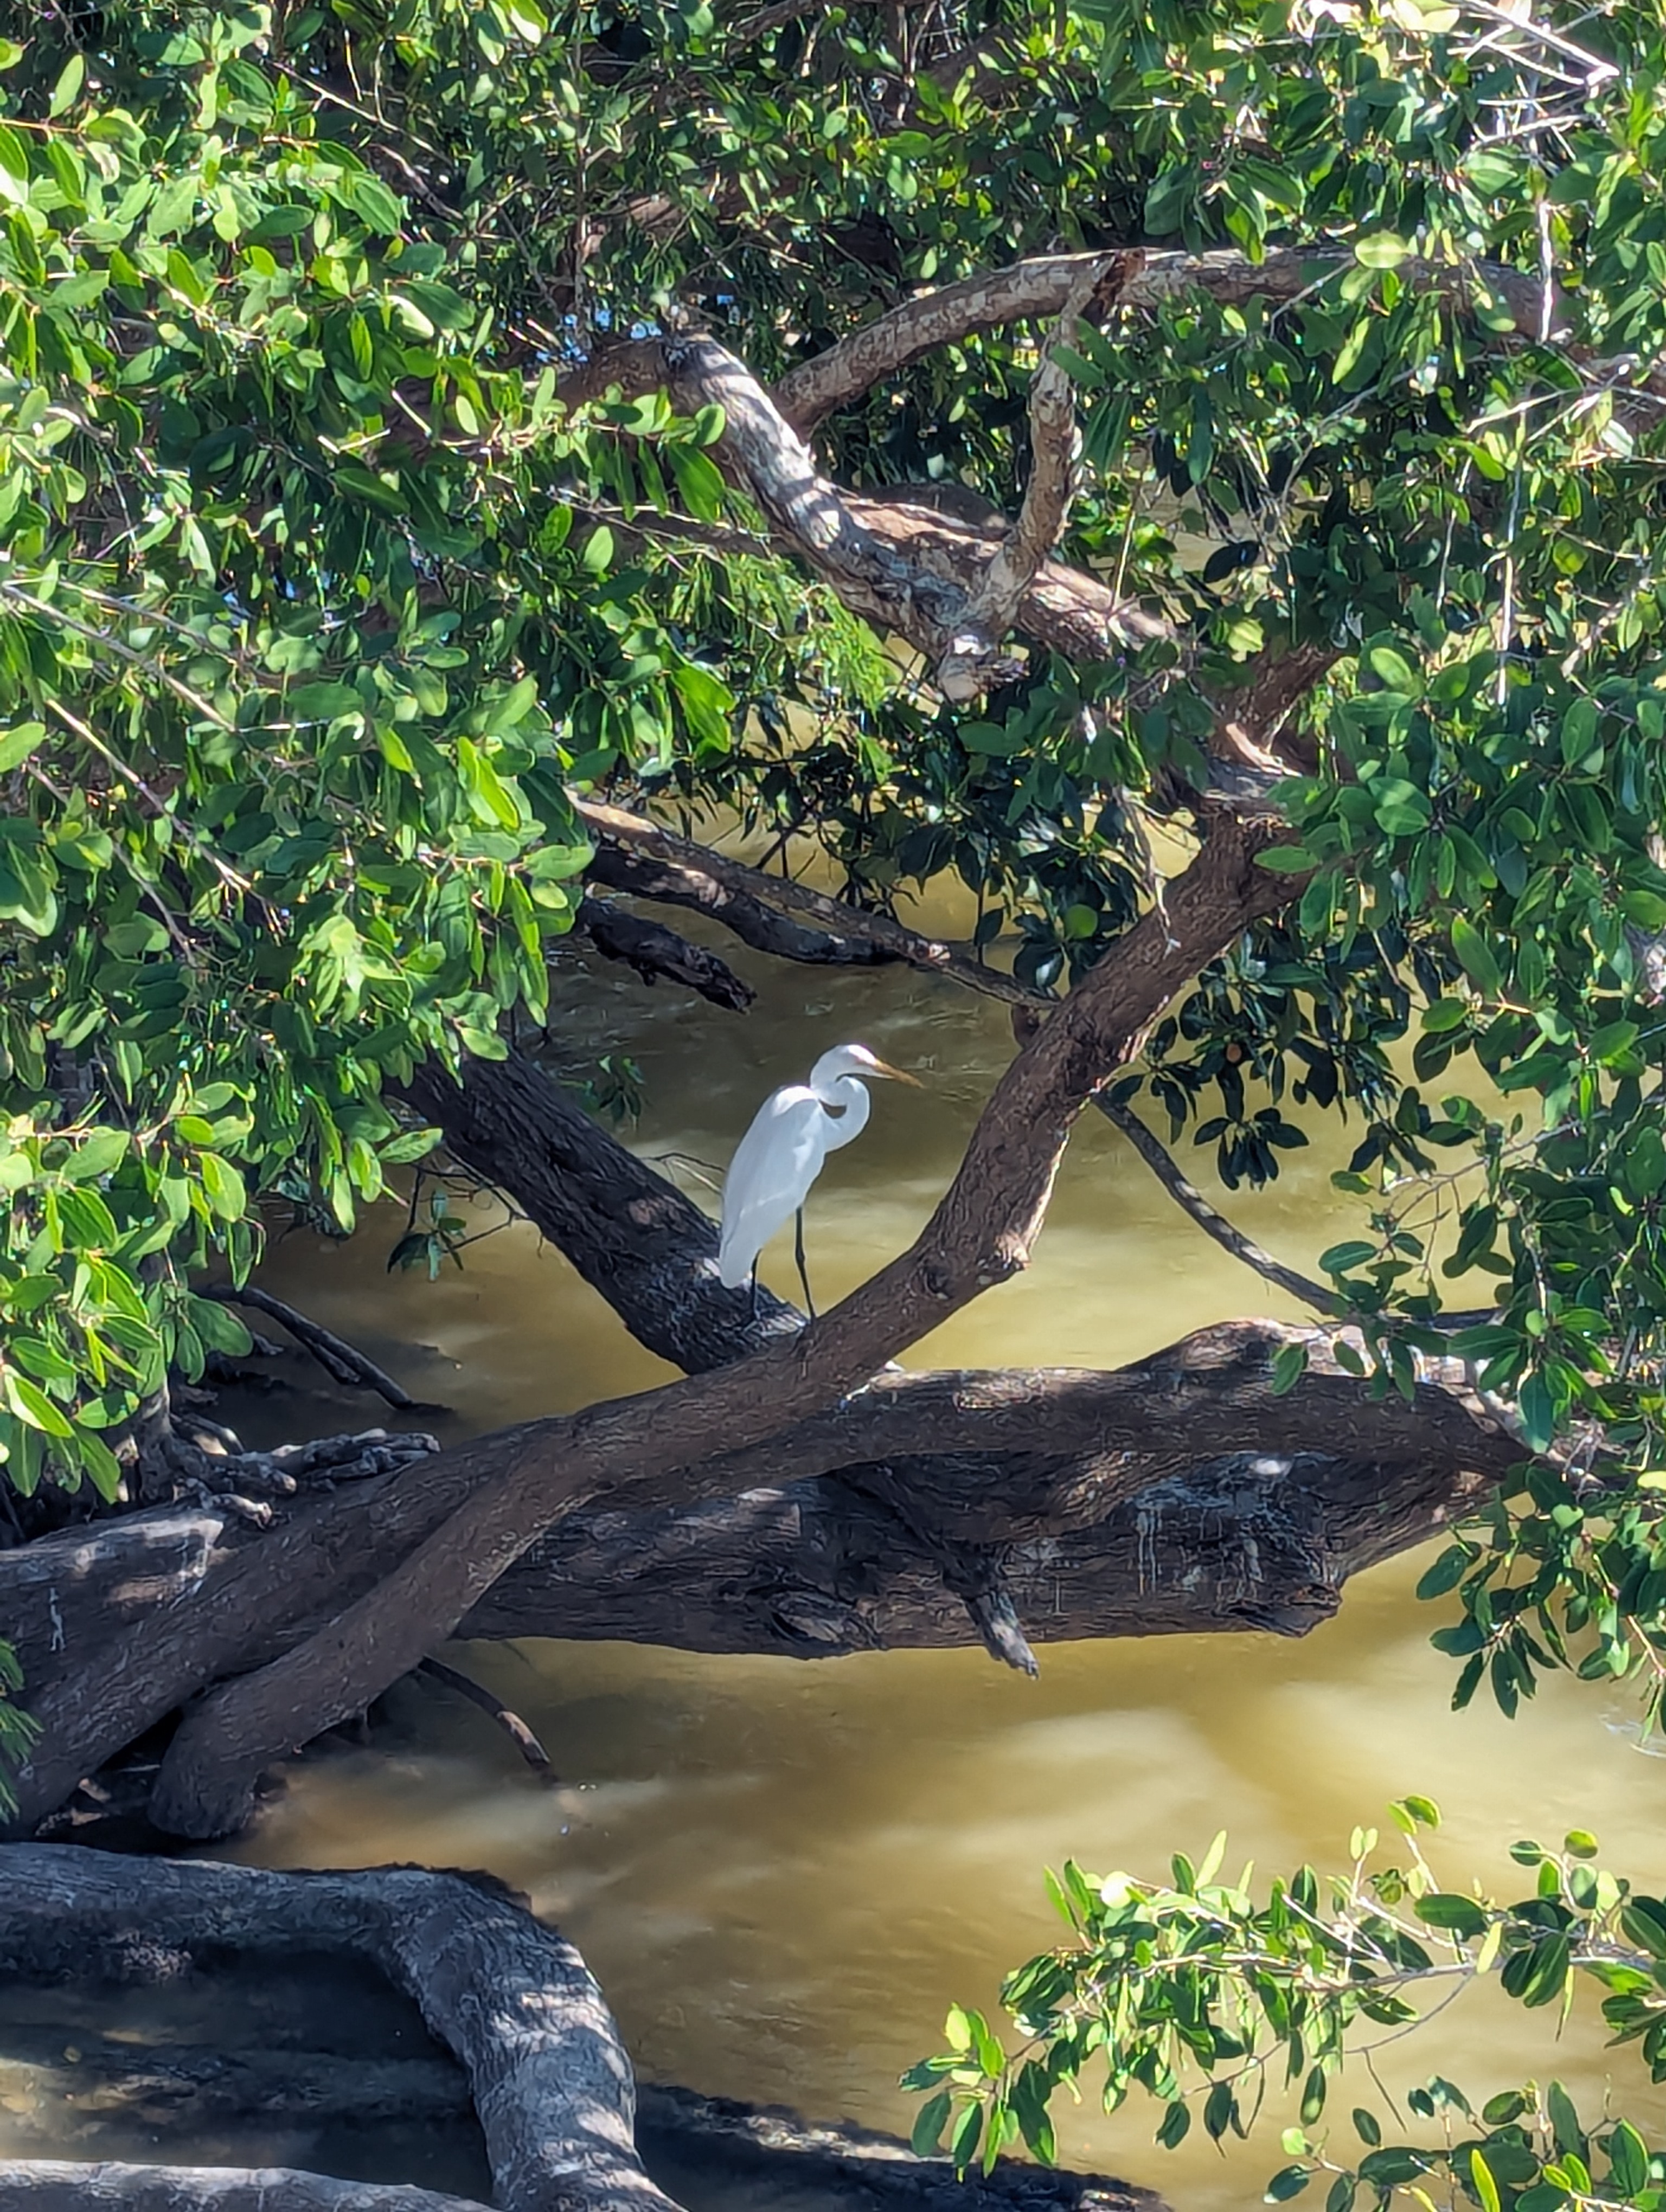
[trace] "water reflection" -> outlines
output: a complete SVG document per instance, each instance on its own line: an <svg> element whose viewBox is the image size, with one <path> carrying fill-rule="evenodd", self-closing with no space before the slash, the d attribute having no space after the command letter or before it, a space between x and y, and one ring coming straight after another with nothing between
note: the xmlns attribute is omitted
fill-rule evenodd
<svg viewBox="0 0 1666 2212"><path fill-rule="evenodd" d="M1301 1643L1204 1638L1046 1649L1037 1684L969 1652L873 1655L823 1666L559 1644L475 1650L465 1661L537 1729L570 1786L549 1793L522 1775L477 1715L429 1690L399 1689L378 1747L310 1763L246 1854L266 1863L354 1865L395 1858L488 1867L526 1890L586 1948L647 2075L882 2126L907 2126L897 2072L934 2045L948 1999L992 2005L1000 1972L1053 1938L1039 1869L1064 1856L1151 1872L1228 1827L1233 1864L1339 1863L1352 1826L1410 1790L1438 1797L1449 1818L1437 1861L1447 1882L1526 1885L1494 1848L1516 1835L1595 1826L1608 1862L1660 1887L1666 1768L1637 1755L1589 1686L1551 1682L1513 1726L1489 1710L1448 1714L1453 1667L1426 1647L1432 1615L1409 1599L1417 1566L1402 1561L1354 1585L1340 1618ZM862 1141L831 1157L808 1207L808 1248L818 1300L831 1303L909 1240L943 1189L983 1098L1013 1048L1003 1010L904 970L823 974L741 961L761 995L744 1020L575 963L561 1017L560 1048L575 1069L605 1049L632 1054L648 1082L640 1149L723 1162L763 1095L836 1042L855 1038L928 1080L924 1095L880 1088ZM515 1226L477 1245L436 1284L381 1273L396 1222L343 1248L295 1237L277 1249L265 1279L452 1407L450 1431L475 1431L641 1386L666 1374L532 1231ZM968 1309L909 1355L911 1364L1116 1364L1232 1314L1298 1310L1192 1230L1109 1127L1090 1115L1073 1142L1032 1271ZM1400 2087L1438 2068L1484 2094L1526 2072L1556 2073L1595 2100L1607 2075L1602 2024L1586 1998L1556 2047L1546 2021L1479 1993L1379 2063ZM1276 2124L1223 2158L1199 2140L1172 2155L1152 2148L1151 2107L1110 2120L1065 2106L1059 2113L1062 2156L1141 2180L1195 2212L1243 2204L1280 2162ZM1274 1192L1230 1201L1245 1229L1304 1267L1353 1220L1317 1149L1292 1156ZM239 1415L263 1437L375 1417L311 1382ZM1617 2074L1629 2110L1659 2110L1623 2054ZM765 1277L791 1294L790 1237L771 1249ZM1373 2100L1363 2075L1341 2106Z"/></svg>

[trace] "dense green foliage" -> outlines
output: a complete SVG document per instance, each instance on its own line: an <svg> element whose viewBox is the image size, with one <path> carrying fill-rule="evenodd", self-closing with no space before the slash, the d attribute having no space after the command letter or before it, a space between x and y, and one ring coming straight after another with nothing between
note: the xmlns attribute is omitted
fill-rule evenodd
<svg viewBox="0 0 1666 2212"><path fill-rule="evenodd" d="M1574 1831L1559 1851L1523 1840L1511 1856L1537 1872L1533 1894L1513 1903L1441 1890L1416 1838L1438 1819L1429 1801L1411 1797L1391 1808L1408 1863L1380 1863L1376 1830L1355 1831L1349 1873L1323 1881L1305 1866L1255 1901L1249 1869L1237 1885L1218 1879L1226 1839L1219 1835L1199 1867L1177 1856L1167 1885L1115 1873L1100 1881L1069 1862L1048 1887L1072 1938L1009 1976L1000 1994L1023 2042L1012 2057L982 2015L954 2007L946 2021L947 2051L912 2069L903 2085L927 2094L914 2135L922 2153L945 2135L961 2168L1020 2139L1049 2163L1055 2149L1049 2104L1056 2089L1103 2067L1106 2111L1140 2088L1164 2106L1157 2141L1172 2148L1198 2124L1213 2140L1246 2133L1271 2079L1300 2085L1300 2123L1283 2131L1287 2163L1268 2183L1267 2202L1287 2201L1328 2175L1327 2212L1407 2194L1413 2200L1532 2212L1608 2204L1654 2212L1666 2203L1666 2160L1623 2118L1583 2120L1559 2082L1499 2089L1477 2112L1461 2087L1438 2075L1406 2095L1412 2114L1435 2125L1433 2140L1385 2142L1383 2123L1370 2105L1354 2106L1347 2124L1325 2114L1350 2051L1349 2029L1374 2022L1389 2042L1420 2015L1408 1992L1451 1995L1455 1984L1495 1972L1505 1993L1528 2009L1566 2008L1579 1983L1596 1983L1616 2042L1635 2043L1653 2082L1666 2077L1666 1904L1595 1865L1596 1838ZM1371 2074L1397 2123L1392 2094Z"/></svg>
<svg viewBox="0 0 1666 2212"><path fill-rule="evenodd" d="M241 1329L191 1283L210 1262L246 1271L274 1209L300 1208L341 1230L431 1142L397 1097L417 1060L502 1053L507 1030L548 1013L547 953L570 925L587 855L575 790L812 837L863 898L957 878L1029 983L1061 989L1116 942L1196 830L1219 716L1292 647L1332 660L1298 715L1313 771L1287 784L1292 907L1195 981L1127 1086L1250 1184L1304 1139L1287 1105L1353 1115L1360 1228L1325 1264L1362 1333L1364 1388L1411 1390L1420 1351L1455 1351L1520 1424L1518 1491L1456 1535L1424 1584L1462 1603L1442 1644L1511 1711L1546 1668L1666 1681L1666 1534L1663 1534L1666 702L1661 458L1666 426L1666 33L1657 6L1494 8L1479 0L969 0L748 13L713 0L348 0L244 7L68 0L0 16L0 1461L15 1488L119 1485L111 1439L170 1366L190 1376ZM1140 597L1170 634L1093 666L1032 653L1025 678L971 710L950 708L774 550L714 453L725 426L649 396L564 407L559 380L600 345L692 308L766 382L915 293L1042 250L1141 244L1155 254L1230 252L1237 275L1078 333L1083 477L1062 556ZM1594 1972L1658 2071L1659 1911L1588 1868L1574 1839L1521 1905L1441 1899L1417 1869L1349 1876L1322 1929L1307 1874L1262 1905L1214 1882L1065 1884L1076 1943L1009 1990L1041 2055L1012 2066L970 2015L927 2073L958 2094L958 2156L1018 2129L1045 2148L1045 2094L1095 2047L1180 2113L1178 2059L1236 2069L1270 2038L1322 2104L1350 2014L1390 2018L1437 1929L1466 1972L1495 1960L1529 2004ZM828 471L851 486L945 480L1018 506L1039 331L1020 325L937 349L822 426ZM1406 2181L1426 2155L1481 2207L1655 2198L1659 2174L1633 2130L1582 2125L1555 2093L1482 2115L1438 2154L1364 2142L1330 2196ZM0 1754L26 1741L0 1673ZM1205 2125L1236 2124L1224 2078L1204 2100ZM1445 1304L1485 1314L1455 1338L1434 1327ZM1296 289L1264 276L1290 251L1307 257ZM1276 2195L1322 2158L1304 2134Z"/></svg>
<svg viewBox="0 0 1666 2212"><path fill-rule="evenodd" d="M1153 890L1147 816L1184 842L1221 706L1292 645L1338 656L1300 714L1317 769L1288 787L1292 908L1210 971L1155 1036L1142 1084L1235 1180L1263 1181L1301 1136L1286 1103L1355 1114L1362 1231L1326 1260L1364 1330L1371 1388L1408 1388L1444 1299L1489 1311L1455 1343L1546 1459L1432 1571L1466 1607L1450 1645L1511 1706L1548 1664L1659 1683L1666 1573L1656 1500L1666 1282L1657 932L1664 930L1658 354L1666 340L1665 40L1651 7L1502 16L1490 7L959 0L897 55L877 6L746 17L705 1L397 0L231 9L121 1L8 17L0 65L0 1450L13 1483L118 1481L106 1438L171 1363L189 1376L238 1326L189 1287L210 1258L246 1269L272 1206L303 1206L340 1228L427 1144L393 1088L419 1056L501 1052L506 1022L547 1012L546 951L569 925L587 851L569 794L592 787L812 836L867 897L958 876L1031 982L1061 986L1116 940ZM1079 332L1083 483L1064 551L1164 612L1171 635L1092 667L1033 654L1023 682L959 713L908 680L824 588L804 588L712 457L721 419L677 420L656 396L563 408L559 378L599 344L691 306L766 380L922 289L1047 247L1131 242L1237 255L1238 276ZM1017 505L1037 331L1020 325L936 349L824 426L826 465L848 483L949 479ZM1312 257L1294 295L1257 275L1287 248Z"/></svg>

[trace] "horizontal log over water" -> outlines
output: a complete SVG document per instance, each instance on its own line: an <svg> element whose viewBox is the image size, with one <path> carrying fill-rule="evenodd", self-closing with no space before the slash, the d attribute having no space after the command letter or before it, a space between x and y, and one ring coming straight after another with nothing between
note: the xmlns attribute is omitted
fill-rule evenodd
<svg viewBox="0 0 1666 2212"><path fill-rule="evenodd" d="M812 1478L675 1512L575 1516L534 1547L464 1621L463 1638L624 1639L714 1653L830 1658L878 1649L959 1647L980 1640L963 1602L944 1583L935 1552L917 1541L881 1500L858 1497L836 1478ZM1032 1644L1109 1637L1258 1630L1298 1636L1335 1615L1347 1577L1434 1535L1485 1495L1488 1481L1436 1456L1383 1465L1306 1453L1286 1459L1242 1454L1208 1462L1053 1534L1031 1534L999 1547L1002 1579ZM1068 1462L1060 1475L1078 1511L1092 1463ZM999 1484L1000 1462L966 1456L968 1488ZM905 1480L906 1461L885 1471Z"/></svg>

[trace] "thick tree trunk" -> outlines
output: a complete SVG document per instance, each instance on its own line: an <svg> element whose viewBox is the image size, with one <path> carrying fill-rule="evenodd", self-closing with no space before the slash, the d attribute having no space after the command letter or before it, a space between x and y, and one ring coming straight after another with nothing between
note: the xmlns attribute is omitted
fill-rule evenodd
<svg viewBox="0 0 1666 2212"><path fill-rule="evenodd" d="M722 1366L802 1329L803 1316L760 1285L757 1293L722 1286L717 1276L718 1224L680 1191L617 1141L532 1060L513 1054L502 1061L469 1060L460 1085L435 1066L419 1066L404 1090L410 1105L444 1132L447 1146L461 1163L512 1194L516 1204L623 1318L640 1342L687 1373Z"/></svg>

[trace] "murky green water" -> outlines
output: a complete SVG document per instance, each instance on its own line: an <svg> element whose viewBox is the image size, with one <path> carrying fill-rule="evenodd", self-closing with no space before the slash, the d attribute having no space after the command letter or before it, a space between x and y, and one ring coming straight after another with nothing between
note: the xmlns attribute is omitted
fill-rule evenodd
<svg viewBox="0 0 1666 2212"><path fill-rule="evenodd" d="M1351 1827L1408 1790L1436 1796L1448 1817L1437 1861L1447 1886L1522 1881L1499 1848L1515 1836L1594 1826L1609 1863L1656 1889L1666 1883L1666 1767L1633 1747L1624 1704L1589 1686L1552 1682L1513 1726L1488 1709L1448 1712L1453 1667L1426 1647L1435 1615L1410 1599L1418 1565L1402 1561L1354 1584L1339 1620L1300 1644L1218 1637L1046 1649L1035 1684L971 1651L875 1655L821 1666L563 1644L473 1649L465 1661L538 1729L569 1787L540 1789L481 1716L441 1692L401 1687L376 1746L310 1762L244 1855L271 1865L366 1864L393 1859L489 1868L528 1892L587 1951L646 2075L903 2129L912 2106L893 2087L900 2068L935 2045L948 2000L992 2005L1000 1972L1052 1938L1040 1869L1071 1853L1093 1868L1160 1871L1173 1848L1201 1851L1219 1827L1263 1868L1341 1863ZM868 1133L830 1161L809 1209L812 1275L827 1303L909 1240L939 1194L1012 1041L1002 1011L903 971L826 975L754 961L759 1005L737 1018L611 970L575 968L560 1042L574 1066L605 1048L634 1054L649 1085L639 1146L721 1164L763 1096L833 1043L856 1037L928 1080L923 1093L879 1088ZM530 1230L506 1228L436 1282L382 1273L395 1218L350 1247L295 1237L276 1249L265 1279L453 1408L448 1433L478 1430L637 1387L666 1372ZM915 1348L912 1364L1116 1364L1224 1316L1295 1311L1195 1232L1105 1125L1090 1116L1073 1143L1034 1267ZM1596 2100L1608 2074L1601 2021L1585 1998L1557 2045L1554 2023L1478 1994L1454 2006L1420 2039L1380 2053L1383 2078L1401 2088L1438 2068L1482 2094L1536 2069ZM1189 2212L1251 2203L1280 2159L1275 2121L1250 2148L1154 2149L1152 2107L1105 2119L1061 2108L1063 2156L1147 2184ZM1231 1200L1237 1218L1280 1255L1307 1265L1348 1219L1317 1153L1299 1153L1275 1192ZM376 1405L313 1388L274 1397L238 1417L264 1437L375 1420ZM1627 2055L1615 2055L1627 2108L1659 2113ZM791 1291L790 1243L781 1244L764 1272ZM1341 2106L1374 2100L1363 2074Z"/></svg>

